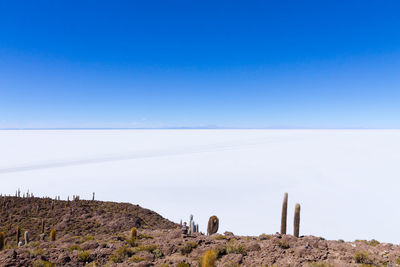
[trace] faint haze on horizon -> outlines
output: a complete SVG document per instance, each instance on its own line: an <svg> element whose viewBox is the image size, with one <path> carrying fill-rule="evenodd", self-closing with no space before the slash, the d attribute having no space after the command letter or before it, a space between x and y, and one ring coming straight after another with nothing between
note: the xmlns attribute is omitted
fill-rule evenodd
<svg viewBox="0 0 400 267"><path fill-rule="evenodd" d="M39 128L189 128L324 129L400 129L400 22L398 1L200 1L55 1L0 1L0 129Z"/></svg>

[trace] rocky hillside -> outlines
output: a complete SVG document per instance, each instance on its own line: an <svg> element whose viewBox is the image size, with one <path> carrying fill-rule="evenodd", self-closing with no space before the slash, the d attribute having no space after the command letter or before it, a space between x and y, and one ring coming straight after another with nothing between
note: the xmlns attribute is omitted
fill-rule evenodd
<svg viewBox="0 0 400 267"><path fill-rule="evenodd" d="M4 232L8 241L13 243L15 239L17 226L21 229L22 236L27 230L31 240L38 240L42 231L42 223L44 223L44 232L47 236L52 228L56 229L57 236L62 237L67 235L74 236L80 236L106 234L114 234L134 227L146 229L167 229L176 228L177 225L150 210L142 208L138 205L134 205L127 203L104 202L100 201L76 200L70 201L54 200L49 198L21 197L1 197L0 202L1 207L0 222L0 231Z"/></svg>
<svg viewBox="0 0 400 267"><path fill-rule="evenodd" d="M2 199L1 229L6 235L7 243L0 253L0 266L160 266L164 267L171 266L183 267L196 266L208 267L213 266L321 266L400 266L400 246L391 244L382 244L377 241L357 241L353 242L329 241L319 237L307 236L297 238L291 235L265 234L256 237L248 236L237 236L229 232L207 236L201 233L183 235L177 225L165 219L153 212L132 204L79 200L70 202L36 198L22 198L8 197ZM30 242L20 247L16 246L16 226L29 232ZM41 235L41 219L45 220L45 236L43 241ZM52 241L49 237L49 231L56 228L56 238ZM131 237L131 227L137 227L137 236Z"/></svg>

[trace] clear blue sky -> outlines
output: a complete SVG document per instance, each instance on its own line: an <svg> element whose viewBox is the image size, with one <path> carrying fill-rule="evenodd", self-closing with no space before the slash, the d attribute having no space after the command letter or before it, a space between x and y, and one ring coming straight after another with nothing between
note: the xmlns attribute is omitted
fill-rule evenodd
<svg viewBox="0 0 400 267"><path fill-rule="evenodd" d="M400 128L400 1L150 1L10 1L0 1L0 128L38 128L161 127L328 128Z"/></svg>

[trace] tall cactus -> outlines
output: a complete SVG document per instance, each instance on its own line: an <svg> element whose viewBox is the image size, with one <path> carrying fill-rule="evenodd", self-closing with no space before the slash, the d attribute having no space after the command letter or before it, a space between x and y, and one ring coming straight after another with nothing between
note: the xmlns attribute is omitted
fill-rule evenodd
<svg viewBox="0 0 400 267"><path fill-rule="evenodd" d="M218 231L219 225L219 221L218 217L214 215L215 216L211 216L209 219L207 230L207 234L210 235L214 234Z"/></svg>
<svg viewBox="0 0 400 267"><path fill-rule="evenodd" d="M295 237L299 237L300 223L300 204L297 203L295 207L294 222L294 235Z"/></svg>
<svg viewBox="0 0 400 267"><path fill-rule="evenodd" d="M287 213L288 197L288 193L286 193L285 192L282 206L281 223L281 234L286 234L287 224Z"/></svg>
<svg viewBox="0 0 400 267"><path fill-rule="evenodd" d="M24 232L24 238L25 244L26 246L29 242L29 232L27 231Z"/></svg>
<svg viewBox="0 0 400 267"><path fill-rule="evenodd" d="M188 232L189 235L193 233L193 215L190 215L189 229Z"/></svg>

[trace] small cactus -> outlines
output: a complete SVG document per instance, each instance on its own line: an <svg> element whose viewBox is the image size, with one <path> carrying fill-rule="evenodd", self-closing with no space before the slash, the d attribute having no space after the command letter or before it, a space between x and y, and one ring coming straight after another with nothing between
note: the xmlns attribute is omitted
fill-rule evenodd
<svg viewBox="0 0 400 267"><path fill-rule="evenodd" d="M131 241L132 240L136 239L137 235L137 229L138 228L134 227L131 229L130 236Z"/></svg>
<svg viewBox="0 0 400 267"><path fill-rule="evenodd" d="M26 246L29 242L29 232L27 231L24 232L24 238L25 244Z"/></svg>
<svg viewBox="0 0 400 267"><path fill-rule="evenodd" d="M211 235L217 232L219 227L219 221L218 217L214 215L209 218L207 230L207 234L210 235Z"/></svg>
<svg viewBox="0 0 400 267"><path fill-rule="evenodd" d="M0 232L0 251L4 249L5 245L5 236L3 232Z"/></svg>
<svg viewBox="0 0 400 267"><path fill-rule="evenodd" d="M55 241L56 239L56 230L53 228L50 232L50 241Z"/></svg>
<svg viewBox="0 0 400 267"><path fill-rule="evenodd" d="M295 207L294 222L294 235L295 237L299 237L300 223L300 204L297 203Z"/></svg>
<svg viewBox="0 0 400 267"><path fill-rule="evenodd" d="M284 198L282 206L281 223L281 234L286 234L287 222L287 211L288 197L288 193L285 193L284 196Z"/></svg>

